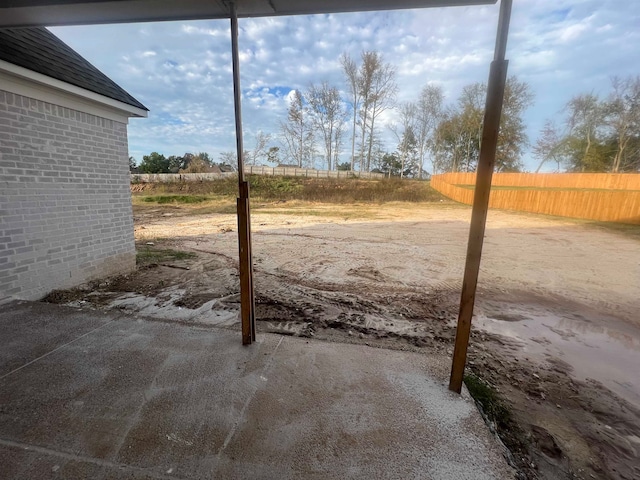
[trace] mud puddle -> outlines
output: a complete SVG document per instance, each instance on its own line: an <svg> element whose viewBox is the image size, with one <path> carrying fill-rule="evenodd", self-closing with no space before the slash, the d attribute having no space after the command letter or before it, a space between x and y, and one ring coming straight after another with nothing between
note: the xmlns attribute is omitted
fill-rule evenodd
<svg viewBox="0 0 640 480"><path fill-rule="evenodd" d="M640 376L637 371L640 361L640 328L610 316L578 307L572 311L557 311L557 307L550 309L532 305L510 304L493 304L474 320L477 328L515 340L521 346L513 351L522 361L526 359L538 363L551 359L557 359L569 366L573 377L579 381L595 380L636 407L640 409ZM502 313L495 313L496 309Z"/></svg>

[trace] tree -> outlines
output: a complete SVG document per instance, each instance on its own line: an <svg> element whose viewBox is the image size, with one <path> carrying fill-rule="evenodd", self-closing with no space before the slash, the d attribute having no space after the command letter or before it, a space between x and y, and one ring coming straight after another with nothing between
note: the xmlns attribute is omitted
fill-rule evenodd
<svg viewBox="0 0 640 480"><path fill-rule="evenodd" d="M438 149L433 151L434 159L434 171L450 172L467 171L475 171L475 161L478 152L477 148L477 142L473 141L473 133L470 134L468 127L469 122L466 122L461 112L453 108L449 108L446 112L438 126L435 134L439 140ZM470 158L474 159L473 163Z"/></svg>
<svg viewBox="0 0 640 480"><path fill-rule="evenodd" d="M280 163L279 154L280 149L276 146L271 146L267 152L267 161L270 163L274 164L278 164Z"/></svg>
<svg viewBox="0 0 640 480"><path fill-rule="evenodd" d="M327 82L323 81L320 86L311 84L307 92L306 97L310 110L314 127L319 131L321 136L325 153L325 157L328 170L332 170L332 166L339 156L341 145L343 125L346 117L346 113L344 107L340 94L337 88L329 86Z"/></svg>
<svg viewBox="0 0 640 480"><path fill-rule="evenodd" d="M359 115L359 119L361 126L361 137L360 168L370 172L374 143L376 120L383 112L394 106L397 87L395 80L395 70L391 64L384 63L382 55L374 51L362 52L362 63L360 67L359 81L360 95L362 100Z"/></svg>
<svg viewBox="0 0 640 480"><path fill-rule="evenodd" d="M280 123L285 156L288 161L292 161L300 167L313 163L314 143L313 132L308 110L304 103L303 95L298 90L294 90L288 109L286 123Z"/></svg>
<svg viewBox="0 0 640 480"><path fill-rule="evenodd" d="M417 108L415 103L407 102L400 105L400 125L393 124L389 125L390 130L393 132L399 142L397 151L401 162L401 171L400 173L401 179L404 175L405 166L411 164L415 163L417 168L417 142L415 134L416 126Z"/></svg>
<svg viewBox="0 0 640 480"><path fill-rule="evenodd" d="M560 166L565 160L565 146L566 144L565 137L559 133L557 128L552 121L547 120L533 149L533 154L540 162L535 173L538 173L544 164L549 161L555 161L557 166L556 171L560 171Z"/></svg>
<svg viewBox="0 0 640 480"><path fill-rule="evenodd" d="M349 162L344 162L342 163L336 164L336 170L341 171L351 171L351 163Z"/></svg>
<svg viewBox="0 0 640 480"><path fill-rule="evenodd" d="M528 143L523 116L526 109L533 104L534 96L528 83L519 80L514 76L508 79L505 86L504 100L496 153L495 171L499 172L520 171L522 167L521 158L524 148Z"/></svg>
<svg viewBox="0 0 640 480"><path fill-rule="evenodd" d="M129 156L129 167L130 171L133 171L136 167L136 160L133 156Z"/></svg>
<svg viewBox="0 0 640 480"><path fill-rule="evenodd" d="M197 157L190 162L186 168L181 168L178 173L205 173L211 170L211 165L203 159L199 157Z"/></svg>
<svg viewBox="0 0 640 480"><path fill-rule="evenodd" d="M234 151L224 151L219 154L219 166L231 169L231 171L237 171L237 153Z"/></svg>
<svg viewBox="0 0 640 480"><path fill-rule="evenodd" d="M396 153L385 153L381 158L380 165L376 170L384 174L389 177L394 176L400 176L402 171L402 165L401 161Z"/></svg>
<svg viewBox="0 0 640 480"><path fill-rule="evenodd" d="M355 153L356 129L358 118L358 113L360 106L361 97L360 84L360 80L357 63L347 54L343 53L340 60L347 82L350 95L350 100L352 119L351 152L350 170L355 170Z"/></svg>
<svg viewBox="0 0 640 480"><path fill-rule="evenodd" d="M616 148L611 170L616 173L622 170L626 170L628 161L627 153L634 140L640 138L640 76L624 78L612 77L612 91L606 104L605 109L607 124L611 130L611 134L615 141Z"/></svg>
<svg viewBox="0 0 640 480"><path fill-rule="evenodd" d="M255 138L254 148L250 151L246 151L244 160L246 165L257 165L260 160L268 161L268 144L271 140L271 134L265 134L261 129L257 134Z"/></svg>
<svg viewBox="0 0 640 480"><path fill-rule="evenodd" d="M444 96L441 86L426 85L422 90L416 105L416 137L419 160L418 178L422 178L422 171L424 167L425 158L428 152L432 152L431 156L432 170L435 174L435 158L440 148L439 139L436 134L438 124L441 122L444 114Z"/></svg>
<svg viewBox="0 0 640 480"><path fill-rule="evenodd" d="M398 145L398 149L401 160L401 168L400 177L402 178L406 176L410 177L415 176L418 170L418 165L419 161L418 156L417 141L412 126L409 126L404 132L400 144Z"/></svg>
<svg viewBox="0 0 640 480"><path fill-rule="evenodd" d="M605 121L605 108L594 93L576 95L568 102L565 108L567 115L566 124L569 131L567 142L567 146L570 152L568 157L569 169L575 171L606 171L608 161L603 155L603 141Z"/></svg>
<svg viewBox="0 0 640 480"><path fill-rule="evenodd" d="M142 173L156 174L159 173L169 173L169 166L170 168L169 160L163 155L153 151L150 155L143 156L143 160L140 164L139 168Z"/></svg>
<svg viewBox="0 0 640 480"><path fill-rule="evenodd" d="M486 90L486 83L474 83L464 87L456 105L444 111L434 133L438 142L437 147L431 146L434 162L434 170L471 172L476 170L481 146ZM496 171L519 171L521 167L520 157L527 142L526 130L522 117L526 108L532 104L533 96L527 83L518 81L515 77L509 77L506 85L496 155Z"/></svg>

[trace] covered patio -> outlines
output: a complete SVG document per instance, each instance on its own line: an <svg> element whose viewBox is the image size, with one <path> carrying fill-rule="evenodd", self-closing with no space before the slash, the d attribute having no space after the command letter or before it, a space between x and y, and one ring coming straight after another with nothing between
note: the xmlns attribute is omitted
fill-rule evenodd
<svg viewBox="0 0 640 480"><path fill-rule="evenodd" d="M185 479L218 478L328 479L351 478L506 479L514 477L497 441L493 438L468 394L458 395L444 388L448 371L446 360L415 353L324 342L271 334L260 334L252 348L242 348L234 331L218 326L206 327L159 321L115 313L89 312L45 303L15 302L0 306L0 475L3 479L44 478L181 478Z"/></svg>

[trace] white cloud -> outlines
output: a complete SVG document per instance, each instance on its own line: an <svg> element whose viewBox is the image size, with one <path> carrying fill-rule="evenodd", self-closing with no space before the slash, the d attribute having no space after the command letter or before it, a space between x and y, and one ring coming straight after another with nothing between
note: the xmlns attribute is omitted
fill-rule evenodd
<svg viewBox="0 0 640 480"><path fill-rule="evenodd" d="M452 102L466 83L486 81L493 52L498 5L480 7L251 19L240 19L241 76L243 91L243 117L249 145L258 130L276 134L280 120L286 117L287 97L292 89L304 89L311 83L325 80L346 92L338 59L343 51L357 58L362 50L376 49L397 68L398 101L411 100L426 83L442 85ZM132 120L129 126L130 151L137 158L156 149L168 155L206 149L215 157L219 152L234 149L233 93L231 79L230 29L228 20L55 28L51 30L152 110L148 119ZM615 0L557 0L553 1L523 0L514 3L508 50L509 73L529 82L536 93L536 104L525 114L532 142L546 118L555 115L572 95L585 91L607 92L611 75L640 74L640 2L622 2ZM388 132L383 132L390 151L397 143ZM393 120L393 112L387 113L384 122ZM534 162L527 156L528 168L535 168Z"/></svg>

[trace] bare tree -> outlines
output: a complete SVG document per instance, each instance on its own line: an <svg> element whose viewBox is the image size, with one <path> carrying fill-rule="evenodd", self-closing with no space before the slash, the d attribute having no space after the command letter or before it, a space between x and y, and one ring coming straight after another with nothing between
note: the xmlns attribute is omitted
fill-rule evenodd
<svg viewBox="0 0 640 480"><path fill-rule="evenodd" d="M356 63L347 53L343 53L340 60L347 83L350 95L350 99L352 119L351 152L351 171L355 170L355 151L357 117L360 106L361 99L359 86L360 82L358 67Z"/></svg>
<svg viewBox="0 0 640 480"><path fill-rule="evenodd" d="M298 90L294 90L294 93L289 105L288 110L287 123L281 123L282 144L284 148L284 152L287 159L294 162L300 167L309 164L313 161L314 141L312 125L308 110L304 102L303 96Z"/></svg>
<svg viewBox="0 0 640 480"><path fill-rule="evenodd" d="M553 122L549 120L547 120L544 125L539 137L533 149L534 156L540 160L540 162L535 172L538 174L545 162L551 161L555 161L557 165L556 171L560 171L560 166L563 160L562 149L565 144L565 136L561 135Z"/></svg>
<svg viewBox="0 0 640 480"><path fill-rule="evenodd" d="M417 128L417 107L415 103L411 102L407 102L400 105L399 111L400 117L400 124L390 124L389 128L394 134L398 142L398 151L400 158L401 167L400 174L403 179L408 161L413 160L411 154L417 145L417 140L414 133Z"/></svg>
<svg viewBox="0 0 640 480"><path fill-rule="evenodd" d="M333 161L339 154L341 134L346 114L340 94L337 88L329 86L327 82L323 81L320 86L311 84L306 94L306 98L309 105L312 116L314 126L321 135L325 152L325 157L328 170L332 170Z"/></svg>
<svg viewBox="0 0 640 480"><path fill-rule="evenodd" d="M376 119L386 110L394 106L397 87L395 80L395 70L391 64L385 64L381 54L374 52L362 52L362 64L360 70L360 82L362 102L360 120L362 127L362 138L361 159L365 164L365 170L370 171L372 153L373 149L376 123ZM366 161L365 157L365 148L366 150Z"/></svg>
<svg viewBox="0 0 640 480"><path fill-rule="evenodd" d="M441 86L426 85L421 92L416 107L416 137L419 159L419 165L418 178L422 178L422 174L426 153L432 150L432 173L435 173L436 162L435 157L439 148L437 132L437 127L443 118L444 112L444 96Z"/></svg>
<svg viewBox="0 0 640 480"><path fill-rule="evenodd" d="M245 163L248 165L255 165L262 159L267 159L268 148L268 144L271 140L271 134L266 134L261 130L255 135L255 141L254 148L250 151L246 152L244 156Z"/></svg>
<svg viewBox="0 0 640 480"><path fill-rule="evenodd" d="M613 90L606 104L607 123L615 137L616 145L616 151L611 170L615 173L619 172L623 164L623 159L630 142L634 138L640 137L640 76L624 78L612 77L612 86Z"/></svg>
<svg viewBox="0 0 640 480"><path fill-rule="evenodd" d="M229 167L233 171L237 171L237 152L233 151L224 151L219 154L219 165ZM244 151L244 156L246 156L248 152Z"/></svg>

